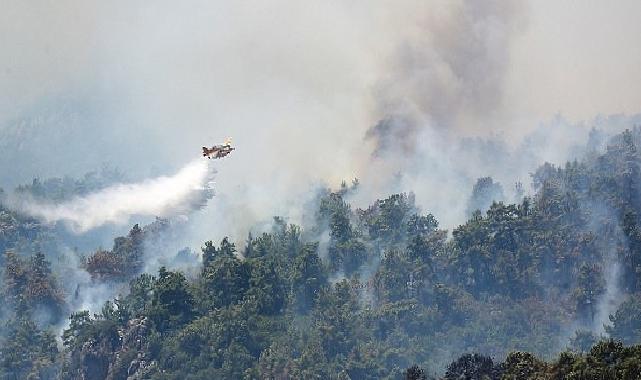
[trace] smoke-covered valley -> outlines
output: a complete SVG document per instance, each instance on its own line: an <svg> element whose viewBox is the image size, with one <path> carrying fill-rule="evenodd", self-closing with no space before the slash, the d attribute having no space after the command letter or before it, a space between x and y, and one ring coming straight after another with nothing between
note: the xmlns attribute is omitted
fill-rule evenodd
<svg viewBox="0 0 641 380"><path fill-rule="evenodd" d="M75 1L28 3L8 0L0 17L0 239L3 284L0 374L7 378L254 378L410 378L408 367L418 363L428 375L456 378L459 368L483 367L492 379L509 376L514 360L547 375L560 369L556 354L569 349L578 364L600 339L615 338L628 345L641 343L639 259L641 202L639 136L641 93L641 51L634 38L641 30L635 17L641 7L631 0L609 5L597 1L573 6L554 2L476 1L327 2L310 4L283 0L245 3L195 2L181 6L166 1L93 3ZM200 147L219 143L232 135L236 151L221 160L199 158ZM22 362L11 355L22 337L32 337L33 346L21 348ZM492 358L495 364L473 358L460 355L475 352ZM537 360L513 356L513 351L531 351Z"/></svg>

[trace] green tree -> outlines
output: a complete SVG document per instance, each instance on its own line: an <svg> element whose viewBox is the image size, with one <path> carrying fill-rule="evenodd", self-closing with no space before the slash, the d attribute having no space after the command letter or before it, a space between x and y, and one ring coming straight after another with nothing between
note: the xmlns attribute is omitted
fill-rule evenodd
<svg viewBox="0 0 641 380"><path fill-rule="evenodd" d="M309 311L314 304L321 288L326 284L327 278L321 261L317 254L318 244L306 244L302 249L299 256L295 258L293 265L291 277L292 291L293 297L298 310L305 313Z"/></svg>
<svg viewBox="0 0 641 380"><path fill-rule="evenodd" d="M235 253L236 252L234 244L229 242L226 237L221 242L219 250L211 245L206 245L204 251L203 266L201 276L200 291L203 292L203 297L205 301L203 307L207 308L227 306L241 301L245 295L250 285L251 267L247 262L238 258Z"/></svg>
<svg viewBox="0 0 641 380"><path fill-rule="evenodd" d="M34 379L51 378L55 376L58 364L58 351L54 336L50 332L40 330L32 320L25 316L21 316L15 319L11 319L6 322L4 337L0 338L0 376L4 379Z"/></svg>
<svg viewBox="0 0 641 380"><path fill-rule="evenodd" d="M606 326L606 331L611 337L622 341L627 344L637 344L641 343L641 293L637 293L632 295L620 305L614 315L610 315L611 326Z"/></svg>
<svg viewBox="0 0 641 380"><path fill-rule="evenodd" d="M159 271L157 280L153 289L153 296L149 312L149 315L154 322L157 329L161 332L175 329L191 321L194 317L196 313L193 297L189 290L187 282L183 274L176 272L171 272L162 267Z"/></svg>

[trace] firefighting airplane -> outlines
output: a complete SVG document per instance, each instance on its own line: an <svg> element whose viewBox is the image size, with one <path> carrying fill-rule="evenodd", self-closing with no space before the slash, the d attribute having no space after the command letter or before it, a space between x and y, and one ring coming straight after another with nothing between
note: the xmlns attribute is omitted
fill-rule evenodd
<svg viewBox="0 0 641 380"><path fill-rule="evenodd" d="M207 157L209 159L215 159L222 158L226 156L232 152L235 148L231 146L231 138L227 138L222 145L215 145L210 148L202 147L203 157Z"/></svg>

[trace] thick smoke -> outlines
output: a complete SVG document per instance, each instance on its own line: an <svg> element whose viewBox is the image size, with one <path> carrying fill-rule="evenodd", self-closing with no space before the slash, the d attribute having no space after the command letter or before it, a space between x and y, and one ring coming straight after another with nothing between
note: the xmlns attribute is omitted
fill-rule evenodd
<svg viewBox="0 0 641 380"><path fill-rule="evenodd" d="M504 88L510 61L510 47L524 16L522 7L510 1L477 2L464 0L428 7L422 19L417 20L414 30L397 49L389 64L389 73L376 86L377 111L382 119L367 131L364 138L374 145L372 158L365 163L363 183L376 194L361 201L365 203L385 193L403 191L415 191L419 205L433 213L448 228L462 222L467 213L461 200L468 198L475 180L480 177L499 175L509 186L524 179L518 177L526 170L522 167L515 173L513 147L514 143L506 141L494 132L501 130ZM461 138L467 135L483 135L483 138ZM510 177L501 175L510 172Z"/></svg>
<svg viewBox="0 0 641 380"><path fill-rule="evenodd" d="M461 129L478 133L487 130L496 130L496 126L484 124L496 121L495 117L502 104L505 80L509 66L510 43L516 36L523 17L521 7L515 2L499 0L482 2L463 0L430 7L415 26L416 30L398 49L390 64L390 75L381 81L377 93L381 110L385 116L401 114L414 117L413 127L405 124L397 125L404 128L401 138L416 142L416 129L428 127L452 130Z"/></svg>
<svg viewBox="0 0 641 380"><path fill-rule="evenodd" d="M240 150L220 170L224 180L216 190L230 204L215 206L229 210L241 208L230 228L237 231L257 217L267 219L310 188L310 182L323 181L334 187L342 180L358 177L370 194L364 203L393 189L414 190L423 209L443 208L438 217L448 225L461 221L462 212L447 210L438 203L452 200L428 189L437 187L466 198L475 180L500 167L504 156L488 154L481 171L473 156L460 156L449 134L506 136L502 143L512 150L520 146L512 135L520 136L556 112L571 114L570 125L601 112L632 112L641 99L638 88L639 67L630 56L641 57L637 46L625 46L621 31L633 36L638 27L632 0L618 6L589 6L580 11L550 2L517 3L508 1L445 0L350 3L331 1L310 5L288 0L256 3L191 2L191 6L177 7L172 1L88 3L71 0L38 5L9 0L0 16L0 58L0 152L0 180L5 189L38 177L78 175L109 162L138 178L178 169L202 144L212 144L231 134ZM377 162L372 162L371 153L385 137L373 136L363 144L363 137L378 120L402 117L408 124L390 143L392 150ZM597 39L609 54L595 54L578 62L579 50ZM452 170L465 172L465 182L446 178ZM578 91L590 86L592 78L599 78L599 91ZM562 59L570 60L583 76L578 79ZM82 22L66 23L69 14L83 14ZM624 66L614 70L600 71L603 62ZM509 191L513 178L495 178ZM604 30L602 25L620 25L621 29ZM424 156L438 161L419 165ZM602 107L616 101L622 108ZM562 136L564 142L576 137L569 133ZM564 150L553 142L544 146ZM440 169L432 179L431 167ZM402 183L394 183L401 171Z"/></svg>
<svg viewBox="0 0 641 380"><path fill-rule="evenodd" d="M137 183L115 185L85 196L79 196L69 201L59 204L44 203L34 200L26 200L18 201L19 207L24 213L50 223L62 222L68 225L73 231L80 233L109 223L118 224L129 224L132 216L167 217L187 214L196 209L204 206L207 200L213 193L211 178L213 172L207 160L201 158L189 163L173 176L164 176Z"/></svg>

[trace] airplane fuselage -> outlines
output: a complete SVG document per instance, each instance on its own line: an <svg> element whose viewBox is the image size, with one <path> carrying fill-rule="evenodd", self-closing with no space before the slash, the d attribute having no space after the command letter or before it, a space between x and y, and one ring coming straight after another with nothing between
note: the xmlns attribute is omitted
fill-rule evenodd
<svg viewBox="0 0 641 380"><path fill-rule="evenodd" d="M210 159L214 158L215 159L224 157L231 153L235 148L228 145L215 145L210 148L202 147L203 153L203 157Z"/></svg>

